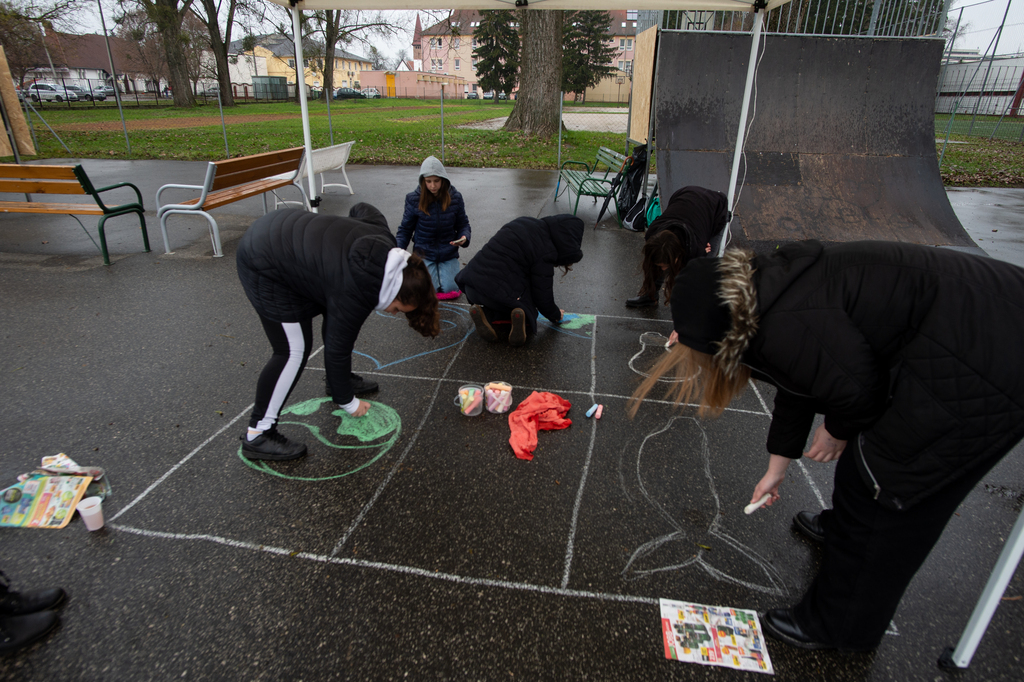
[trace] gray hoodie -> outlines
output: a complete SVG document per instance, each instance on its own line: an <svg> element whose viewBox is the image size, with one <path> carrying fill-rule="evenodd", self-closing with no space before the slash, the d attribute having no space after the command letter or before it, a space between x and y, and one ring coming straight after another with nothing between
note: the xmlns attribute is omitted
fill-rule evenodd
<svg viewBox="0 0 1024 682"><path fill-rule="evenodd" d="M420 180L424 177L435 176L442 178L451 182L441 161L434 156L429 156L422 162L420 170Z"/></svg>

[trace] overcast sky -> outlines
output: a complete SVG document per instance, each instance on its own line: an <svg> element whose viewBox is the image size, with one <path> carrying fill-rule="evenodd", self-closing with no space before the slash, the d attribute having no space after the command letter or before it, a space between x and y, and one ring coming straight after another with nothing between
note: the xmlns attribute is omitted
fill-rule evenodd
<svg viewBox="0 0 1024 682"><path fill-rule="evenodd" d="M998 48L998 54L1024 53L1024 0L954 0L948 16L955 23L963 8L962 22L970 24L970 28L957 43L957 49L977 49L982 55L988 50L1009 3L1010 8ZM412 58L411 43L411 29L414 23L415 12L394 12L394 14L409 17L410 32L404 32L398 38L376 46L385 56L392 57L404 49L408 57ZM82 24L86 31L101 33L98 9L84 12ZM104 0L104 13L108 29L112 28L115 14L114 1ZM358 45L349 50L366 57L366 50ZM431 25L435 20L421 14L424 27ZM236 39L242 36L235 34Z"/></svg>

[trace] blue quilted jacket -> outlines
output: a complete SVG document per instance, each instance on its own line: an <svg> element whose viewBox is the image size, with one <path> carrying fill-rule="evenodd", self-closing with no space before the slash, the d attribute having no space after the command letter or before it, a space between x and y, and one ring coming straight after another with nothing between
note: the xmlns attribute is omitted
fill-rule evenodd
<svg viewBox="0 0 1024 682"><path fill-rule="evenodd" d="M465 209L463 197L453 186L449 186L451 201L447 210L442 211L439 202L431 203L428 215L419 209L421 191L420 187L406 195L404 214L397 235L397 246L406 249L411 240L415 243L414 252L426 260L443 262L457 258L459 247L449 244L461 237L466 236L465 248L469 246L471 237L471 227Z"/></svg>

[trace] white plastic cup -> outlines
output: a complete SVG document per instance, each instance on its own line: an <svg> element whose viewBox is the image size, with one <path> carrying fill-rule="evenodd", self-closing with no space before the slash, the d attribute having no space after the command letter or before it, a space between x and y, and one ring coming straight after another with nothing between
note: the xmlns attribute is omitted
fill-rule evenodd
<svg viewBox="0 0 1024 682"><path fill-rule="evenodd" d="M484 404L484 390L482 386L471 384L460 386L458 395L455 398L455 405L459 407L461 413L466 416L477 416L482 413Z"/></svg>
<svg viewBox="0 0 1024 682"><path fill-rule="evenodd" d="M89 531L93 531L101 529L104 525L104 518L102 508L102 498L95 496L85 498L80 501L77 506L78 511Z"/></svg>

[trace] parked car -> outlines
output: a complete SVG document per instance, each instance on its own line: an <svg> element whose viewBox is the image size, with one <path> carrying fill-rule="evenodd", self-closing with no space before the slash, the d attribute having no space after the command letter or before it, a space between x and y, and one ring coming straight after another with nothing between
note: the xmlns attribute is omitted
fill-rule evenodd
<svg viewBox="0 0 1024 682"><path fill-rule="evenodd" d="M498 99L501 100L507 100L508 98L507 94L503 92L499 92L498 95Z"/></svg>
<svg viewBox="0 0 1024 682"><path fill-rule="evenodd" d="M106 100L106 95L101 92L95 93L92 91L73 85L67 85L63 87L69 92L73 92L77 96L78 100L86 101L101 100Z"/></svg>
<svg viewBox="0 0 1024 682"><path fill-rule="evenodd" d="M66 100L71 101L77 101L78 98L76 94L65 89L59 85L47 83L33 83L26 88L26 93L32 101L53 101L62 102Z"/></svg>
<svg viewBox="0 0 1024 682"><path fill-rule="evenodd" d="M352 88L344 87L336 90L334 95L334 99L365 99L366 97L363 93Z"/></svg>
<svg viewBox="0 0 1024 682"><path fill-rule="evenodd" d="M109 84L104 86L100 86L94 89L94 92L98 99L101 92L105 98L115 98L115 88Z"/></svg>
<svg viewBox="0 0 1024 682"><path fill-rule="evenodd" d="M202 96L215 98L219 96L220 93L219 86L220 85L214 84L197 93L197 94Z"/></svg>
<svg viewBox="0 0 1024 682"><path fill-rule="evenodd" d="M492 90L491 92L487 92L483 94L483 99L488 100L493 100L494 98L494 93Z"/></svg>
<svg viewBox="0 0 1024 682"><path fill-rule="evenodd" d="M374 99L382 97L380 93L376 88L372 87L367 87L369 88L364 88L361 92L365 98L370 99Z"/></svg>
<svg viewBox="0 0 1024 682"><path fill-rule="evenodd" d="M474 100L478 98L478 94L475 92L470 92L465 95L466 100L470 99Z"/></svg>

